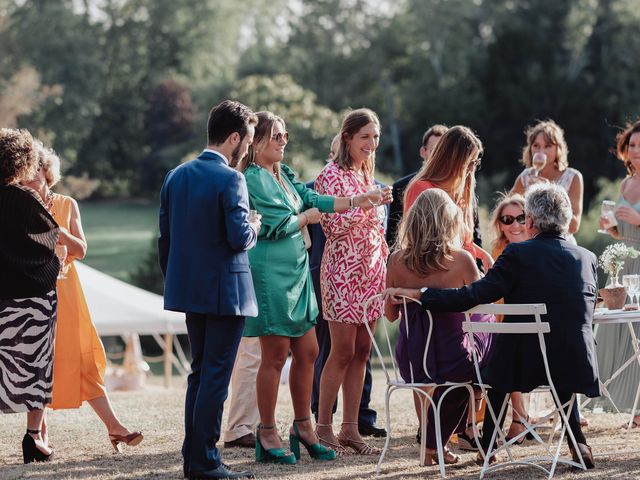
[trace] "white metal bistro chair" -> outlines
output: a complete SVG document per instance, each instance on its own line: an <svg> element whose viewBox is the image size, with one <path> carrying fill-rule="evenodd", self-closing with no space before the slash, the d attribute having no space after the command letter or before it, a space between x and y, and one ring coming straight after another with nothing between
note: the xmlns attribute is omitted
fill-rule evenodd
<svg viewBox="0 0 640 480"><path fill-rule="evenodd" d="M390 397L395 390L408 389L418 394L420 401L422 418L427 419L427 401L434 412L436 441L440 474L444 479L446 476L444 458L444 448L441 437L441 425L439 416L440 408L448 393L457 388L466 388L469 393L471 405L473 405L474 394L472 382L456 383L451 382L441 383L429 382L425 383L415 381L415 375L411 363L410 370L411 379L408 383L401 377L398 364L395 357L395 345L392 345L391 338L388 326L389 321L382 317L378 323L379 328L383 335L383 339L389 352L389 357L385 357L372 332L369 325L366 321L364 323L371 339L373 347L380 362L386 378L385 406L387 437L377 465L376 472L379 476L382 463L388 448L393 429L391 421L390 406ZM401 316L398 322L404 322L406 339L410 338L411 330L407 312L407 304L412 302L420 305L420 301L407 297L403 297ZM432 379L427 366L427 360L433 327L433 321L431 313L426 311L429 321L428 335L425 341L425 349L422 362L422 367L428 378ZM421 434L423 444L420 447L420 466L425 465L426 422L422 421ZM447 388L436 404L431 393L434 387ZM379 294L370 298L365 305L364 312L365 317L371 302L382 299L383 295ZM479 444L479 439L474 428L474 434Z"/></svg>
<svg viewBox="0 0 640 480"><path fill-rule="evenodd" d="M544 418L548 418L556 414L560 416L562 421L557 444L552 446L553 434L547 444L535 429L537 427L524 420L525 430L507 442L502 429L498 427L497 418L501 418L506 412L509 396L508 394L500 407L499 416L495 415L494 408L487 399L487 412L492 418L496 427L493 432L488 453L480 451L484 458L480 479L488 472L513 465L528 465L542 469L550 480L554 475L557 464L561 463L586 470L585 464L572 431L568 427L568 421L565 409L570 412L577 395L573 395L568 403L561 405L551 375L548 363L544 334L550 332L549 322L542 322L540 316L547 313L545 304L487 304L477 306L465 312L466 320L462 328L468 334L479 384L486 399L486 389L491 387L483 383L476 353L474 347L474 333L511 334L526 334L537 335L545 369L548 384L540 388L550 391L556 406L555 410ZM530 432L538 442L545 447L547 455L538 456L515 460L510 450L514 443ZM516 315L533 316L536 321L521 323L478 323L469 321L472 314ZM579 463L560 456L564 434L568 433L572 445L580 459ZM503 450L506 452L510 461L489 465L489 457ZM494 448L498 436L503 444ZM552 463L548 469L542 464ZM492 433L485 430L484 435Z"/></svg>

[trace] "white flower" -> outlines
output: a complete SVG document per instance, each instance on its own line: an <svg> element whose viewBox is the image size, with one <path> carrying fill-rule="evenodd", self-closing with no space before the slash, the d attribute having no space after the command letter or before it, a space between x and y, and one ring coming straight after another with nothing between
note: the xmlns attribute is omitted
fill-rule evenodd
<svg viewBox="0 0 640 480"><path fill-rule="evenodd" d="M635 258L639 256L640 254L637 250L622 243L608 245L599 258L599 266L611 276L617 276L624 263L624 258L628 257Z"/></svg>

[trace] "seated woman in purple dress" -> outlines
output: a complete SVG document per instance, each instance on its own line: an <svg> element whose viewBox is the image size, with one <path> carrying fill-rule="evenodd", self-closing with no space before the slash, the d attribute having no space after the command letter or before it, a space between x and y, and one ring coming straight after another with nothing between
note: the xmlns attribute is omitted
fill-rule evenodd
<svg viewBox="0 0 640 480"><path fill-rule="evenodd" d="M443 190L435 188L422 192L403 220L400 228L397 245L399 249L389 257L387 279L387 287L416 288L428 287L443 288L459 288L481 278L473 256L463 249L459 227L462 223L460 210ZM402 377L406 381L411 381L411 370L415 382L465 382L475 379L472 353L468 339L462 330L465 314L440 312L433 315L434 323L427 362L430 379L423 368L423 358L429 325L429 316L416 304L408 304L407 313L411 336L406 338L404 321L401 325L396 354ZM447 394L441 409L442 442L445 446L453 433L465 430L469 397L467 389L458 388ZM433 412L430 408L425 446L427 466L437 461L435 429L433 419ZM491 346L491 336L487 334L476 334L475 345L477 356L485 363ZM385 316L391 320L396 320L403 309L400 305L393 305L389 298L385 303ZM444 447L444 462L450 464L458 462L460 458ZM494 316L473 315L471 321L494 322ZM435 401L445 390L440 387L435 394Z"/></svg>

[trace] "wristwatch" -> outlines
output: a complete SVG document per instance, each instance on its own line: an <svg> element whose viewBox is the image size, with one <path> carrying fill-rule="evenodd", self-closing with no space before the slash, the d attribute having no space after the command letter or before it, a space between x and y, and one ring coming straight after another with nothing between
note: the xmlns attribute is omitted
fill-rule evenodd
<svg viewBox="0 0 640 480"><path fill-rule="evenodd" d="M420 293L423 294L427 291L428 287L424 287L420 288Z"/></svg>

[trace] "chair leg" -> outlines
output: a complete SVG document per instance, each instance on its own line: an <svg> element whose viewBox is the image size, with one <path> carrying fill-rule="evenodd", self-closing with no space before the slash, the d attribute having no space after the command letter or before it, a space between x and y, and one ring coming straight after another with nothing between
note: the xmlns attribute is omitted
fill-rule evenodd
<svg viewBox="0 0 640 480"><path fill-rule="evenodd" d="M386 416L387 434L385 440L385 444L379 458L376 470L376 475L380 475L381 467L384 460L385 455L389 446L392 430L391 424L390 409L390 396L393 391L392 387L388 386L385 395L385 410Z"/></svg>

